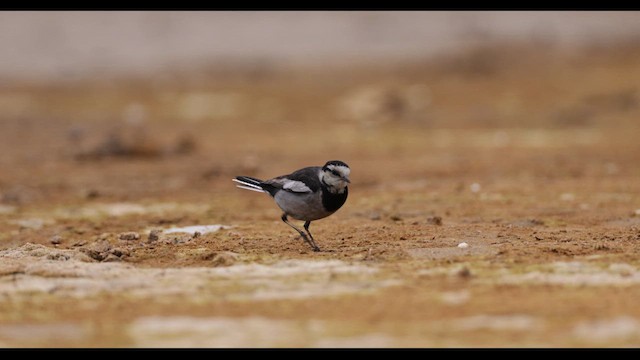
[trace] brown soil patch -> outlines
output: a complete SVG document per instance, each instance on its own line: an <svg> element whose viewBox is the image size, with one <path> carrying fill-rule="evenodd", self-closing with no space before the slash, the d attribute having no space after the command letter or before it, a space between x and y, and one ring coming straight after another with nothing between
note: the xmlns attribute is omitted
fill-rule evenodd
<svg viewBox="0 0 640 360"><path fill-rule="evenodd" d="M639 48L598 49L572 54L510 46L485 49L455 58L380 68L253 73L219 73L159 80L125 80L60 84L5 84L0 91L0 336L0 346L300 346L307 347L376 346L443 347L490 346L638 346L640 342L640 182L640 65ZM267 178L331 159L345 160L353 169L349 200L337 214L312 224L311 230L323 252L313 253L279 218L279 211L268 197L236 189L230 179L238 174ZM174 227L223 224L223 229L195 234L165 232Z"/></svg>

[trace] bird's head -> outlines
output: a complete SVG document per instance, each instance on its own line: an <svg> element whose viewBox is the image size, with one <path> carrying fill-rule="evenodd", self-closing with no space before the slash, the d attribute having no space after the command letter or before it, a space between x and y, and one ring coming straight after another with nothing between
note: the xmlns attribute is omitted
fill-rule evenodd
<svg viewBox="0 0 640 360"><path fill-rule="evenodd" d="M345 163L341 161L337 160L333 160L327 162L322 168L321 175L320 173L321 181L328 186L330 190L334 190L340 193L344 191L344 190L350 182L349 176L350 174L350 170L349 166Z"/></svg>

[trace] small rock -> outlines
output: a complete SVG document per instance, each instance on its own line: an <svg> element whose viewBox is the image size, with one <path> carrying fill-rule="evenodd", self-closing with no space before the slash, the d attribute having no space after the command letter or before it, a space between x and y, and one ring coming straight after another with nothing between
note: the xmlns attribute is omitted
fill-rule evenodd
<svg viewBox="0 0 640 360"><path fill-rule="evenodd" d="M372 220L380 220L381 218L381 217L380 213L376 212L373 212L369 214L369 219Z"/></svg>
<svg viewBox="0 0 640 360"><path fill-rule="evenodd" d="M461 242L463 243L460 243L456 246L459 248L468 248L469 246L469 244L465 242Z"/></svg>
<svg viewBox="0 0 640 360"><path fill-rule="evenodd" d="M536 226L541 226L545 225L545 222L543 220L537 219L532 219L528 221L531 223L529 224Z"/></svg>
<svg viewBox="0 0 640 360"><path fill-rule="evenodd" d="M114 248L109 251L110 253L118 257L127 256L129 255L129 251L122 249L118 248Z"/></svg>
<svg viewBox="0 0 640 360"><path fill-rule="evenodd" d="M70 258L68 255L64 254L50 254L45 257L50 260L61 261L66 261L70 259Z"/></svg>
<svg viewBox="0 0 640 360"><path fill-rule="evenodd" d="M85 248L83 248L80 250L90 257L94 259L99 261L103 261L110 253L111 249L111 245L106 241L97 242L92 244Z"/></svg>
<svg viewBox="0 0 640 360"><path fill-rule="evenodd" d="M470 278L472 275L470 269L465 266L457 272L457 274L459 277L466 278Z"/></svg>
<svg viewBox="0 0 640 360"><path fill-rule="evenodd" d="M215 251L204 251L199 255L199 259L201 260L208 261L213 259L218 253ZM198 250L197 248L196 251Z"/></svg>
<svg viewBox="0 0 640 360"><path fill-rule="evenodd" d="M230 266L237 262L238 258L238 254L231 252L219 252L213 257L212 262L213 266L218 267L225 267Z"/></svg>
<svg viewBox="0 0 640 360"><path fill-rule="evenodd" d="M106 262L119 262L123 260L119 257L113 254L109 254L109 255L101 261Z"/></svg>
<svg viewBox="0 0 640 360"><path fill-rule="evenodd" d="M54 235L50 240L50 243L56 245L57 245L62 243L62 237L58 235Z"/></svg>
<svg viewBox="0 0 640 360"><path fill-rule="evenodd" d="M88 199L94 199L99 197L100 195L101 194L97 191L99 190L91 189L86 191L85 196Z"/></svg>
<svg viewBox="0 0 640 360"><path fill-rule="evenodd" d="M184 244L185 242L186 241L182 238L179 237L175 237L171 239L170 244L174 244L175 245L180 244Z"/></svg>
<svg viewBox="0 0 640 360"><path fill-rule="evenodd" d="M96 237L96 240L99 241L103 241L108 240L108 239L110 236L110 234L108 233L102 233Z"/></svg>
<svg viewBox="0 0 640 360"><path fill-rule="evenodd" d="M640 209L636 209L633 214L635 216L640 216Z"/></svg>
<svg viewBox="0 0 640 360"><path fill-rule="evenodd" d="M155 230L151 230L148 237L148 242L154 242L160 239L160 235L162 232L162 230L158 229L153 229Z"/></svg>
<svg viewBox="0 0 640 360"><path fill-rule="evenodd" d="M197 231L195 231L192 236L192 239L195 239L200 237L201 235L201 233Z"/></svg>
<svg viewBox="0 0 640 360"><path fill-rule="evenodd" d="M75 242L71 245L74 247L80 247L85 245L88 243L84 240L80 240Z"/></svg>
<svg viewBox="0 0 640 360"><path fill-rule="evenodd" d="M92 258L85 253L83 252L78 252L74 257L75 259L80 261L83 262L93 262L96 260Z"/></svg>
<svg viewBox="0 0 640 360"><path fill-rule="evenodd" d="M99 261L101 261L105 259L105 256L99 251L92 249L83 248L82 250L81 248L81 252L85 254L90 258Z"/></svg>
<svg viewBox="0 0 640 360"><path fill-rule="evenodd" d="M442 224L442 218L439 216L435 216L427 218L427 223L439 226L443 225Z"/></svg>
<svg viewBox="0 0 640 360"><path fill-rule="evenodd" d="M403 219L398 215L391 215L390 218L393 221L400 221Z"/></svg>
<svg viewBox="0 0 640 360"><path fill-rule="evenodd" d="M134 240L138 240L140 239L140 235L138 233L134 232L126 232L124 233L120 233L119 235L119 239L122 240L126 240L130 241Z"/></svg>
<svg viewBox="0 0 640 360"><path fill-rule="evenodd" d="M478 183L472 183L470 186L470 188L471 192L476 193L480 191L481 189L481 185Z"/></svg>

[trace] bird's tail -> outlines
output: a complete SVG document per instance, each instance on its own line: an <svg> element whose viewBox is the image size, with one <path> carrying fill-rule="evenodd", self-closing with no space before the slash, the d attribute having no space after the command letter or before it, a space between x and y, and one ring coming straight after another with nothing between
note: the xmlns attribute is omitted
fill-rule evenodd
<svg viewBox="0 0 640 360"><path fill-rule="evenodd" d="M239 184L240 185L235 185L239 188L259 192L267 192L262 186L262 181L258 179L246 176L239 176L231 180Z"/></svg>

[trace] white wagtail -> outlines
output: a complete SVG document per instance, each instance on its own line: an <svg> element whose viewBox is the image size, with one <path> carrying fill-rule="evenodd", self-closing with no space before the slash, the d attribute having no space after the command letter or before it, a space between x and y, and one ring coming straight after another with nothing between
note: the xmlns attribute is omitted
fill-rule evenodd
<svg viewBox="0 0 640 360"><path fill-rule="evenodd" d="M266 193L273 197L276 203L284 212L281 219L300 234L304 241L310 245L314 251L320 251L309 231L309 226L312 221L324 218L336 212L347 200L350 169L348 165L340 160L328 161L322 168L318 166L302 168L290 174L276 177L265 181L246 176L239 176L232 180L239 183L238 187L243 189ZM288 216L305 221L304 226L308 236L288 221Z"/></svg>

